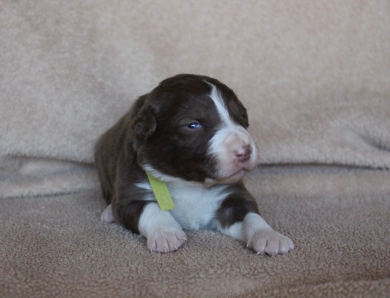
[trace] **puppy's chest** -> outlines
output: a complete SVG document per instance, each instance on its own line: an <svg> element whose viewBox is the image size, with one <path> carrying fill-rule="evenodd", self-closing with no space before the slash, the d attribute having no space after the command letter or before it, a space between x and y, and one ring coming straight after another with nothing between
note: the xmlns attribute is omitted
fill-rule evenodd
<svg viewBox="0 0 390 298"><path fill-rule="evenodd" d="M226 196L226 186L215 186L211 188L207 188L200 184L196 183L171 182L167 184L176 208L169 210L173 217L180 223L183 228L190 229L212 228L216 210L217 210L221 202Z"/></svg>

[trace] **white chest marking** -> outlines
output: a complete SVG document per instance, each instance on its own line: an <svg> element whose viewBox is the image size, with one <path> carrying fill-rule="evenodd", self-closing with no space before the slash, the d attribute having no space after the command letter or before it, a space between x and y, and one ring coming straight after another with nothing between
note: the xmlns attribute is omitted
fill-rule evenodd
<svg viewBox="0 0 390 298"><path fill-rule="evenodd" d="M204 187L203 184L190 182L182 182L172 183L168 184L172 196L176 206L176 208L170 211L174 218L186 229L199 229L207 227L213 228L211 221L215 217L215 213L220 203L227 195L226 189L227 187L223 185L209 188Z"/></svg>
<svg viewBox="0 0 390 298"><path fill-rule="evenodd" d="M215 217L215 213L220 203L229 193L226 191L227 185L220 185L209 188L206 188L203 184L195 182L191 182L180 180L175 180L167 183L171 195L175 205L175 208L169 211L176 221L185 229L195 230L205 228L215 228L214 224L211 220ZM146 189L151 190L149 183L140 183L136 186Z"/></svg>

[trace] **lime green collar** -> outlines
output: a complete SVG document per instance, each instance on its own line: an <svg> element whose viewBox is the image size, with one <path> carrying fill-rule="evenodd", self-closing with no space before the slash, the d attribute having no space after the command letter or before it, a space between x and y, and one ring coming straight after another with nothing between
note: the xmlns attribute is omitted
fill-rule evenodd
<svg viewBox="0 0 390 298"><path fill-rule="evenodd" d="M170 194L166 183L156 178L150 174L151 173L146 172L148 179L155 197L161 210L165 211L170 210L175 208L175 207L174 203Z"/></svg>

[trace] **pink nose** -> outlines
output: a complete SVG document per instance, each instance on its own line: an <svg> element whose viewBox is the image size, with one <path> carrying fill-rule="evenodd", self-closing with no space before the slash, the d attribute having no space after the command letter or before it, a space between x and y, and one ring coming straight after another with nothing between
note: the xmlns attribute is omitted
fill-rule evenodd
<svg viewBox="0 0 390 298"><path fill-rule="evenodd" d="M243 163L249 160L252 152L252 149L250 145L245 145L247 146L243 146L237 149L233 150L233 153L237 161Z"/></svg>

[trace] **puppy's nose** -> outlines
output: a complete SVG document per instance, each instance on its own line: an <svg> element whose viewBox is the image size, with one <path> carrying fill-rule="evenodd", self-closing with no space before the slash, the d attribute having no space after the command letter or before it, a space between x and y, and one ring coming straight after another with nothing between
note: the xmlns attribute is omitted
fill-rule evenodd
<svg viewBox="0 0 390 298"><path fill-rule="evenodd" d="M249 160L252 152L252 148L250 145L246 145L239 148L233 150L233 153L237 161L243 163Z"/></svg>

